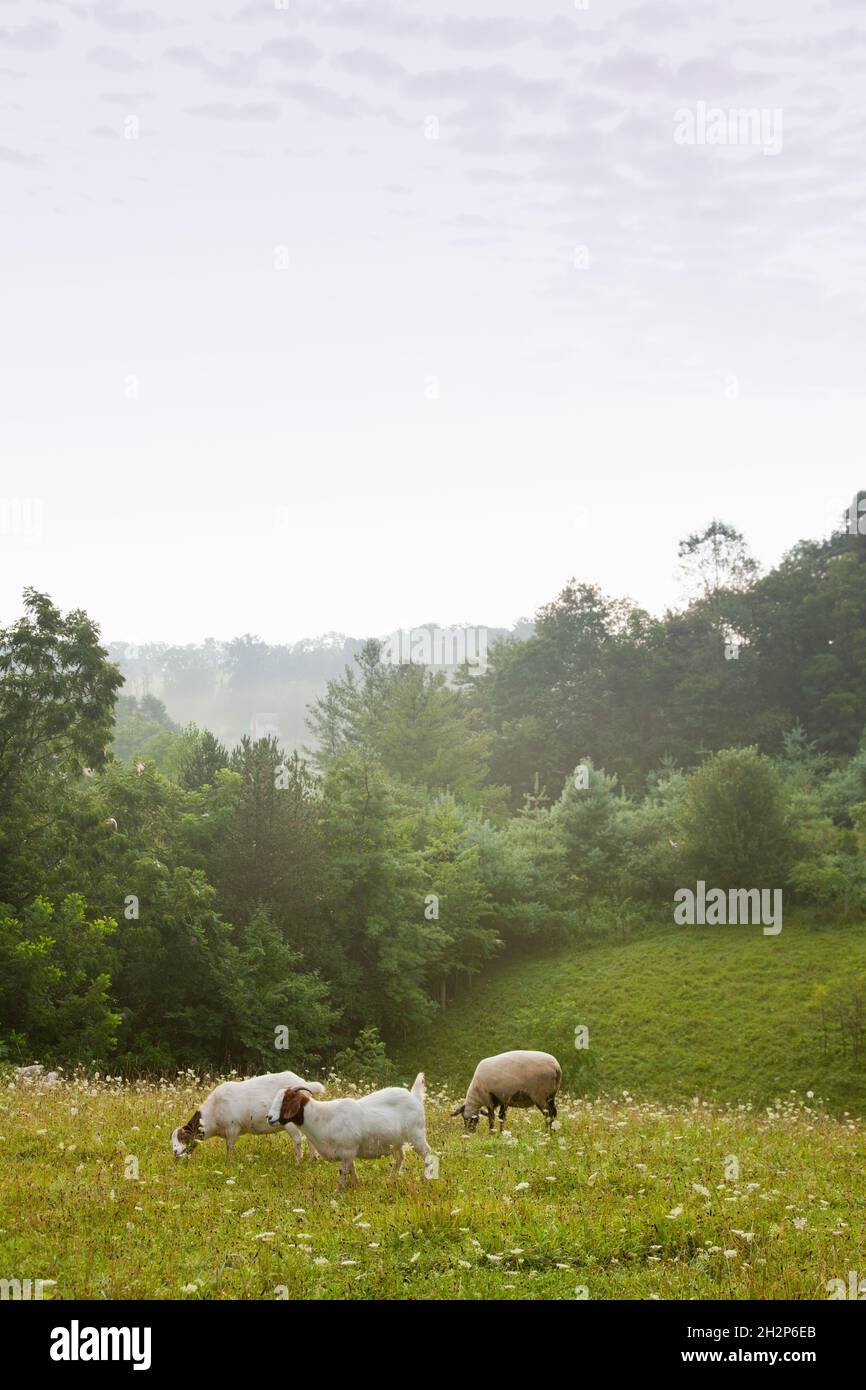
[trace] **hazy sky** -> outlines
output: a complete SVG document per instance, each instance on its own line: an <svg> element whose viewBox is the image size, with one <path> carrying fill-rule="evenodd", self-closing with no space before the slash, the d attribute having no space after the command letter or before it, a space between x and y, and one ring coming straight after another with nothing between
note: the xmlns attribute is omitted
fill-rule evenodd
<svg viewBox="0 0 866 1390"><path fill-rule="evenodd" d="M293 0L60 3L0 0L0 400L0 623L16 617L25 583L94 615L108 639L189 641L252 631L274 642L337 629L359 636L425 621L507 624L551 598L572 574L658 609L676 598L676 539L718 515L738 526L765 565L804 535L822 534L864 479L866 11L839 1L588 0ZM749 143L707 143L713 110L762 112Z"/></svg>

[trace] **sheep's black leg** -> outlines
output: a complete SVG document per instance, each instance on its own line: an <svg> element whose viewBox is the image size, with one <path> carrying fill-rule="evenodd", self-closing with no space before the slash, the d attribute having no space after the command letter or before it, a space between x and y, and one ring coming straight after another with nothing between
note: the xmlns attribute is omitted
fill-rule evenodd
<svg viewBox="0 0 866 1390"><path fill-rule="evenodd" d="M538 1108L544 1117L546 1126L549 1127L554 1119L556 1118L557 1112L553 1097L548 1097L543 1106L537 1103L535 1108Z"/></svg>
<svg viewBox="0 0 866 1390"><path fill-rule="evenodd" d="M486 1113L488 1118L489 1130L492 1132L494 1128L494 1115L495 1113L493 1105L487 1109Z"/></svg>
<svg viewBox="0 0 866 1390"><path fill-rule="evenodd" d="M504 1103L501 1103L499 1107L499 1112L500 1132L504 1127L506 1112L506 1107Z"/></svg>

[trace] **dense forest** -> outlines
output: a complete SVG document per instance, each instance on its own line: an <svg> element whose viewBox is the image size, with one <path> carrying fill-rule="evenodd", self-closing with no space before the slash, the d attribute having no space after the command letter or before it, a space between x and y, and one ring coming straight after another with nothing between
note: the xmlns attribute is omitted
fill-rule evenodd
<svg viewBox="0 0 866 1390"><path fill-rule="evenodd" d="M207 1065L277 1066L284 1046L294 1067L376 1061L451 1001L493 958L606 936L614 940L670 920L674 889L700 878L721 887L782 887L787 908L807 907L821 918L862 916L866 904L866 541L842 527L827 540L802 542L762 576L735 529L714 521L679 546L689 601L660 617L575 580L517 631L492 640L485 670L446 671L385 661L380 640L363 641L335 670L308 709L307 752L250 733L228 748L208 722L176 723L156 693L128 688L87 613L61 613L47 595L27 590L22 616L0 631L0 1056L20 1062L92 1063L128 1072ZM265 645L246 638L234 645L236 712L251 698L237 672L262 661L278 687L279 662Z"/></svg>

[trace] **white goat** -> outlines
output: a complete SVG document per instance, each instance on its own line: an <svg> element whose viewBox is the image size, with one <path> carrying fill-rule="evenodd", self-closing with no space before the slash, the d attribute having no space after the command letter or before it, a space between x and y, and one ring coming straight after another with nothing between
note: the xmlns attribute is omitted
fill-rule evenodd
<svg viewBox="0 0 866 1390"><path fill-rule="evenodd" d="M188 1121L172 1133L171 1140L175 1158L191 1152L198 1143L215 1136L224 1137L229 1161L237 1136L246 1133L262 1134L272 1132L268 1119L268 1108L277 1088L304 1087L307 1092L321 1094L325 1088L320 1082L307 1082L291 1070L254 1077L240 1081L226 1081L217 1086ZM297 1162L302 1159L302 1136L293 1124L286 1127L293 1143Z"/></svg>
<svg viewBox="0 0 866 1390"><path fill-rule="evenodd" d="M312 1099L304 1085L280 1089L273 1097L268 1116L270 1125L298 1125L322 1157L340 1164L339 1189L344 1191L348 1178L357 1186L358 1180L354 1165L356 1158L373 1159L393 1155L395 1177L400 1173L404 1154L403 1147L406 1142L424 1159L424 1179L436 1177L436 1161L426 1141L424 1101L425 1097L424 1075L420 1073L409 1091L399 1087L388 1087L357 1100L348 1098L322 1102Z"/></svg>
<svg viewBox="0 0 866 1390"><path fill-rule="evenodd" d="M483 1059L477 1066L463 1103L451 1111L452 1116L462 1116L466 1130L475 1131L479 1115L486 1112L491 1132L494 1127L494 1111L499 1108L500 1130L503 1126L508 1106L526 1108L535 1106L543 1113L548 1124L557 1117L555 1097L561 1082L561 1068L556 1058L545 1052L514 1050Z"/></svg>

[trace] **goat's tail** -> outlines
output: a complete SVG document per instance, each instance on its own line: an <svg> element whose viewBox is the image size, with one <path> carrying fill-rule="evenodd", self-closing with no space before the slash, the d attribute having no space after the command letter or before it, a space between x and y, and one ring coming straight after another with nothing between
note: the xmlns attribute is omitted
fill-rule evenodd
<svg viewBox="0 0 866 1390"><path fill-rule="evenodd" d="M411 1094L420 1101L423 1106L426 1096L425 1077L422 1071L417 1076L411 1088Z"/></svg>

